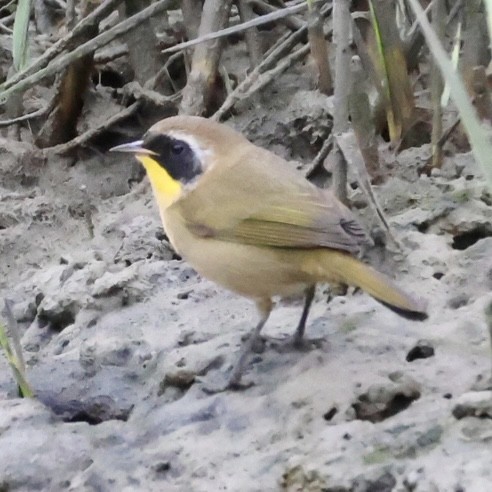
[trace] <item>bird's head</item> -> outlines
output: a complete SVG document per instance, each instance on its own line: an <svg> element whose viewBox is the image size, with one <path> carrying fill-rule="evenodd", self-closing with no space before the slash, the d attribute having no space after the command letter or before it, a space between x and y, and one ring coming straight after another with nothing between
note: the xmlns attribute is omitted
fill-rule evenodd
<svg viewBox="0 0 492 492"><path fill-rule="evenodd" d="M213 167L221 159L227 158L227 153L237 145L245 141L244 137L227 126L213 122L204 118L187 116L175 116L160 121L152 126L140 140L114 147L110 151L133 153L145 168L155 194L160 204L166 207L170 205L180 197L184 189L194 186L202 174Z"/></svg>

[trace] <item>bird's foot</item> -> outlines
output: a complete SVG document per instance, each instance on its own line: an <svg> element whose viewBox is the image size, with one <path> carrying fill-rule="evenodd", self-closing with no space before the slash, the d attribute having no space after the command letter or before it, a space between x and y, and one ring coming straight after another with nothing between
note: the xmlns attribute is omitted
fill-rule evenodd
<svg viewBox="0 0 492 492"><path fill-rule="evenodd" d="M235 380L231 377L228 381L214 382L200 381L202 384L201 389L204 393L208 395L212 395L220 393L227 391L243 391L253 386L254 386L254 382L243 382L240 380Z"/></svg>
<svg viewBox="0 0 492 492"><path fill-rule="evenodd" d="M264 340L275 350L282 353L285 352L295 351L308 352L313 350L322 348L327 339L323 337L315 338L308 338L300 337L295 334L295 335L284 338L269 337Z"/></svg>

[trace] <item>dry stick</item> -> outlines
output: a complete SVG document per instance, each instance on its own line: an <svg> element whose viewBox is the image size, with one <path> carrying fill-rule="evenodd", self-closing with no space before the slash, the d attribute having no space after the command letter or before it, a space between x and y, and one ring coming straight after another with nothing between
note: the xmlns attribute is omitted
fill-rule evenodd
<svg viewBox="0 0 492 492"><path fill-rule="evenodd" d="M125 85L123 89L123 95L130 95L138 101L142 100L155 106L167 109L170 108L175 108L175 104L180 97L176 94L169 96L165 96L154 90L150 84L150 82L148 87L142 87L139 82L134 81Z"/></svg>
<svg viewBox="0 0 492 492"><path fill-rule="evenodd" d="M182 92L182 98L179 110L179 114L196 115L203 115L209 106L218 72L223 43L219 39L200 44L193 50L191 70L187 78L187 82ZM227 25L233 0L205 0L199 30L199 36L203 38L208 34L217 32Z"/></svg>
<svg viewBox="0 0 492 492"><path fill-rule="evenodd" d="M263 15L267 15L277 11L279 11L279 9L267 3L262 0L251 0L249 3L254 5L257 9L259 13ZM296 31L304 25L304 21L296 16L292 15L285 18L280 19L285 26L292 31Z"/></svg>
<svg viewBox="0 0 492 492"><path fill-rule="evenodd" d="M5 127L16 124L36 118L40 117L48 113L51 109L51 105L47 105L46 107L43 107L33 112L14 118L6 120L0 120L0 128Z"/></svg>
<svg viewBox="0 0 492 492"><path fill-rule="evenodd" d="M491 346L490 348L492 349L492 301L490 301L486 307L484 313L485 317L485 321L488 329L489 339ZM492 375L489 375L489 382L491 382L492 384ZM492 351L491 354L492 356Z"/></svg>
<svg viewBox="0 0 492 492"><path fill-rule="evenodd" d="M388 234L393 243L399 247L397 240L392 233L388 222L373 190L369 173L368 168L379 164L379 158L373 123L370 116L370 105L368 95L364 92L356 92L354 91L351 96L350 101L351 114L355 138L360 151L361 159L355 159L352 163L357 175L357 178L361 188L367 196L372 207Z"/></svg>
<svg viewBox="0 0 492 492"><path fill-rule="evenodd" d="M279 64L267 72L260 74L254 83L243 97L249 97L275 79L280 74L289 68L295 62L303 58L309 53L310 49L309 45L304 45L281 60Z"/></svg>
<svg viewBox="0 0 492 492"><path fill-rule="evenodd" d="M10 88L20 81L46 67L50 61L59 55L77 39L81 33L85 32L88 27L99 24L99 22L110 14L121 0L107 0L97 8L90 14L78 23L68 35L58 41L48 49L47 49L43 55L38 58L30 65L0 85L0 91Z"/></svg>
<svg viewBox="0 0 492 492"><path fill-rule="evenodd" d="M306 171L305 174L306 179L310 179L313 177L320 167L322 167L326 158L332 150L333 146L333 136L331 133L324 141L320 150Z"/></svg>
<svg viewBox="0 0 492 492"><path fill-rule="evenodd" d="M311 50L311 54L316 64L318 72L318 88L320 92L326 95L331 95L333 92L333 83L331 73L331 69L329 61L328 49L328 45L324 35L323 24L323 18L318 8L314 7L309 9L308 20L308 37Z"/></svg>
<svg viewBox="0 0 492 492"><path fill-rule="evenodd" d="M13 30L6 26L2 23L0 21L0 30L1 30L7 34L11 35L13 34Z"/></svg>
<svg viewBox="0 0 492 492"><path fill-rule="evenodd" d="M10 0L9 2L4 5L0 7L0 13L4 12L2 11L6 11L8 12L10 7L16 3L16 0Z"/></svg>
<svg viewBox="0 0 492 492"><path fill-rule="evenodd" d="M3 25L7 26L14 23L15 17L15 12L13 12L13 13L7 16L2 18L2 21Z"/></svg>
<svg viewBox="0 0 492 492"><path fill-rule="evenodd" d="M143 101L136 101L136 102L108 119L101 125L95 128L91 129L71 140L65 143L43 149L43 153L48 154L64 154L83 144L109 128L120 121L127 118L136 112L140 107Z"/></svg>
<svg viewBox="0 0 492 492"><path fill-rule="evenodd" d="M437 144L441 149L449 139L452 134L457 127L458 127L461 122L461 118L459 115L452 124L444 131L442 136L438 142Z"/></svg>
<svg viewBox="0 0 492 492"><path fill-rule="evenodd" d="M431 60L431 98L433 110L432 121L431 146L432 150L432 168L440 168L442 165L442 148L438 143L442 136L443 127L442 122L442 112L441 100L444 84L442 76L438 65L434 58ZM444 0L434 0L432 12L432 20L435 31L439 39L443 42L445 34L445 16L446 12Z"/></svg>
<svg viewBox="0 0 492 492"><path fill-rule="evenodd" d="M169 57L161 69L150 79L144 84L144 89L154 89L164 75L167 75L169 81L173 87L176 93L178 91L169 73L169 68L174 61L180 57L184 56L184 51L179 52L175 53Z"/></svg>
<svg viewBox="0 0 492 492"><path fill-rule="evenodd" d="M239 100L243 99L250 88L260 76L260 74L266 70L280 59L284 52L293 48L297 43L307 32L307 24L294 33L290 34L285 38L283 36L280 41L276 45L275 49L270 50L269 54L264 59L236 88L226 99L222 105L211 118L212 120L220 121L224 116Z"/></svg>
<svg viewBox="0 0 492 492"><path fill-rule="evenodd" d="M91 52L107 44L118 37L132 29L153 15L167 9L173 4L173 0L161 0L144 9L140 12L120 23L89 41L76 48L72 51L55 59L52 63L45 68L11 86L9 89L3 91L0 95L2 99L0 103L4 102L6 97L16 91L25 91L43 79L59 72L74 61Z"/></svg>
<svg viewBox="0 0 492 492"><path fill-rule="evenodd" d="M245 31L245 39L249 55L251 68L254 69L261 61L262 53L260 40L258 34L258 30L255 28L251 28ZM247 22L254 19L254 14L250 4L245 0L237 0L237 5L239 12L241 22Z"/></svg>
<svg viewBox="0 0 492 492"><path fill-rule="evenodd" d="M109 62L128 54L128 49L126 45L115 46L113 49L111 49L97 52L94 56L94 63L97 65L102 65Z"/></svg>
<svg viewBox="0 0 492 492"><path fill-rule="evenodd" d="M181 9L186 32L188 39L197 38L200 24L200 20L202 9L202 3L195 0L181 0Z"/></svg>
<svg viewBox="0 0 492 492"><path fill-rule="evenodd" d="M334 122L333 131L335 136L347 130L349 121L348 94L350 86L350 66L349 37L351 18L348 3L344 0L335 0L333 17L334 33L334 41L336 45L335 72L334 103ZM343 203L347 204L348 200L347 193L347 163L343 155L337 141L333 148L333 155L334 159L332 187L336 196Z"/></svg>
<svg viewBox="0 0 492 492"><path fill-rule="evenodd" d="M238 25L207 34L195 39L175 45L162 51L162 53L169 53L181 50L197 44L244 31L250 28L265 24L285 17L306 9L307 4L303 3L303 4L285 8L249 21Z"/></svg>
<svg viewBox="0 0 492 492"><path fill-rule="evenodd" d="M351 18L347 3L343 0L336 0L334 6L334 16L333 20L334 28L334 41L336 45L335 74L334 113L334 132L344 132L348 127L349 119L348 98L348 94L350 87L350 52L349 47L350 41L349 37Z"/></svg>

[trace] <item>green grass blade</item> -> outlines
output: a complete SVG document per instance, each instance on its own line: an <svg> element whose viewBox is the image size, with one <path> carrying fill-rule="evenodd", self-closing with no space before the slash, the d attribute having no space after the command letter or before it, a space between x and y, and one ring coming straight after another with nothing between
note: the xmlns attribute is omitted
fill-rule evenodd
<svg viewBox="0 0 492 492"><path fill-rule="evenodd" d="M491 189L492 189L492 163L490 159L492 155L492 133L486 126L481 124L471 102L462 80L455 69L447 54L428 21L423 10L417 0L408 0L409 4L414 12L425 36L428 45L435 60L441 71L443 78L449 86L451 96L460 114L461 119L467 133L475 158L482 168Z"/></svg>
<svg viewBox="0 0 492 492"><path fill-rule="evenodd" d="M460 51L462 39L462 22L458 21L456 32L454 37L453 48L451 56L451 60L454 70L458 69ZM450 93L449 84L446 83L442 94L441 101L441 107L446 107L449 101Z"/></svg>
<svg viewBox="0 0 492 492"><path fill-rule="evenodd" d="M13 64L16 71L22 70L26 66L28 59L28 34L29 22L31 7L31 0L19 0L16 10L13 31Z"/></svg>
<svg viewBox="0 0 492 492"><path fill-rule="evenodd" d="M487 23L489 35L489 46L491 50L492 48L492 0L484 0L485 5L487 14Z"/></svg>

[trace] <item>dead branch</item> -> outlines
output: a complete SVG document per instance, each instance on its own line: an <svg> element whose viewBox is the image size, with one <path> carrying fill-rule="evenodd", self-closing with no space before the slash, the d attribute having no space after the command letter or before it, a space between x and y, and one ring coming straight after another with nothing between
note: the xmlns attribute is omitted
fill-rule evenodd
<svg viewBox="0 0 492 492"><path fill-rule="evenodd" d="M45 120L34 141L38 147L49 147L67 142L77 135L77 121L82 111L85 93L90 83L90 79L94 65L94 51L76 60L57 76L55 93L53 99L53 109ZM92 24L80 35L79 42L89 41L99 33L99 24ZM88 2L84 8L91 9L95 5ZM89 15L91 11L84 11L80 14L85 17Z"/></svg>
<svg viewBox="0 0 492 492"><path fill-rule="evenodd" d="M245 39L249 55L251 68L254 69L261 61L262 53L260 40L258 36L258 30L254 27L245 31ZM237 0L237 4L241 21L243 23L247 22L254 19L254 14L250 4L245 0Z"/></svg>
<svg viewBox="0 0 492 492"><path fill-rule="evenodd" d="M13 30L8 27L2 23L0 21L0 30L7 34L11 35L13 34Z"/></svg>
<svg viewBox="0 0 492 492"><path fill-rule="evenodd" d="M172 86L176 93L177 89L172 78L169 73L169 68L173 62L180 57L183 57L185 54L183 50L179 52L175 53L169 57L163 67L150 79L143 85L147 89L154 89L164 76L167 76L168 80Z"/></svg>
<svg viewBox="0 0 492 492"><path fill-rule="evenodd" d="M181 9L183 17L185 27L188 39L192 39L197 38L200 24L201 12L202 11L201 2L197 2L196 0L182 0L181 5Z"/></svg>
<svg viewBox="0 0 492 492"><path fill-rule="evenodd" d="M320 92L326 95L331 95L333 92L333 85L329 60L328 47L327 41L325 39L323 27L323 18L318 8L313 7L309 10L308 19L308 37L310 46L311 54L316 64L318 72L318 88Z"/></svg>
<svg viewBox="0 0 492 492"><path fill-rule="evenodd" d="M128 47L128 54L129 62L134 74L134 79L143 85L149 79L158 71L162 64L163 59L158 46L158 41L150 18L148 18L123 36L122 40ZM124 2L117 8L121 18L128 18L138 13L152 2L149 0L129 0ZM166 18L162 16L156 20L165 29L167 22Z"/></svg>
<svg viewBox="0 0 492 492"><path fill-rule="evenodd" d="M83 19L74 27L72 31L54 44L42 55L38 58L30 65L10 78L0 85L0 91L8 89L14 86L19 82L27 77L36 73L47 66L50 61L67 49L74 47L81 34L86 32L88 28L96 26L113 11L121 0L105 0L102 4L91 13Z"/></svg>
<svg viewBox="0 0 492 492"><path fill-rule="evenodd" d="M259 75L255 82L244 95L243 99L247 98L264 87L275 79L292 65L303 58L309 53L310 49L309 45L304 45L285 57L272 69Z"/></svg>
<svg viewBox="0 0 492 492"><path fill-rule="evenodd" d="M222 105L211 118L219 122L225 115L238 101L244 99L245 95L254 84L261 74L267 70L276 63L283 56L285 52L291 50L307 32L307 25L304 25L301 29L282 38L276 44L267 54L264 59L236 88L226 99Z"/></svg>
<svg viewBox="0 0 492 492"><path fill-rule="evenodd" d="M99 48L106 45L113 40L132 29L156 13L166 10L173 4L173 0L160 0L137 14L125 20L103 33L97 36L90 41L83 44L74 49L70 52L60 56L46 67L12 85L7 89L3 90L0 94L1 99L0 104L4 103L6 98L11 94L18 91L25 91L45 78L56 74L74 61Z"/></svg>
<svg viewBox="0 0 492 492"><path fill-rule="evenodd" d="M48 105L45 107L43 107L33 112L14 118L8 120L4 120L0 121L0 127L6 127L11 125L16 124L36 118L41 117L45 115L50 112L52 105Z"/></svg>
<svg viewBox="0 0 492 492"><path fill-rule="evenodd" d="M103 65L109 62L119 58L128 54L128 49L126 45L121 44L120 46L111 47L111 49L107 49L103 51L98 51L94 56L94 63L97 65Z"/></svg>
<svg viewBox="0 0 492 492"><path fill-rule="evenodd" d="M136 113L140 107L142 103L141 101L136 101L135 103L111 117L103 124L87 131L66 143L43 149L43 153L46 155L53 154L64 154L84 144L117 123Z"/></svg>
<svg viewBox="0 0 492 492"><path fill-rule="evenodd" d="M170 96L165 96L153 90L149 87L142 87L139 82L134 81L127 84L123 87L123 91L124 97L128 98L131 96L138 101L149 103L155 107L166 109L176 109L176 105L179 98L178 94Z"/></svg>
<svg viewBox="0 0 492 492"><path fill-rule="evenodd" d="M444 87L444 84L439 67L435 59L431 59L431 98L433 111L432 120L432 132L431 136L432 158L432 167L440 168L442 164L442 148L438 143L441 138L443 129L442 120L442 113L441 98ZM445 30L445 16L446 12L444 0L434 0L432 12L432 21L435 31L441 42L444 42Z"/></svg>
<svg viewBox="0 0 492 492"><path fill-rule="evenodd" d="M334 112L334 124L333 131L336 137L336 135L347 130L349 121L348 96L350 85L350 64L349 37L351 18L348 3L344 0L335 0L334 7L334 42L336 46L335 71ZM347 161L338 146L338 142L336 140L333 148L334 160L332 185L335 195L344 203L348 203L347 190Z"/></svg>
<svg viewBox="0 0 492 492"><path fill-rule="evenodd" d="M220 59L222 52L222 42L217 40L198 45L193 52L191 68L186 85L183 90L183 96L180 107L180 114L197 115L203 115L208 109L218 74L218 68ZM225 27L228 21L232 2L232 0L205 0L203 7L203 11L199 31L199 36L202 37L208 34L217 32Z"/></svg>
<svg viewBox="0 0 492 492"><path fill-rule="evenodd" d="M279 11L280 9L273 6L262 0L250 0L249 3L255 7L255 11L259 12L263 16ZM290 16L279 19L282 24L292 31L296 31L304 25L304 21L298 17L294 15L290 15Z"/></svg>
<svg viewBox="0 0 492 492"><path fill-rule="evenodd" d="M223 37L240 32L243 32L248 29L270 22L281 19L294 13L307 9L307 4L303 3L303 4L285 8L243 23L214 32L208 33L192 40L177 44L162 51L162 53L171 53L208 41Z"/></svg>
<svg viewBox="0 0 492 492"><path fill-rule="evenodd" d="M324 141L320 150L306 171L305 174L306 179L311 179L323 165L326 158L331 151L333 147L333 137L331 133Z"/></svg>
<svg viewBox="0 0 492 492"><path fill-rule="evenodd" d="M336 135L337 145L338 151L343 154L345 160L350 159L352 166L351 168L356 172L358 182L368 198L371 205L377 216L384 227L393 243L398 247L400 247L398 242L391 232L390 227L374 193L364 161L363 156L360 151L355 134L351 129L349 131Z"/></svg>

